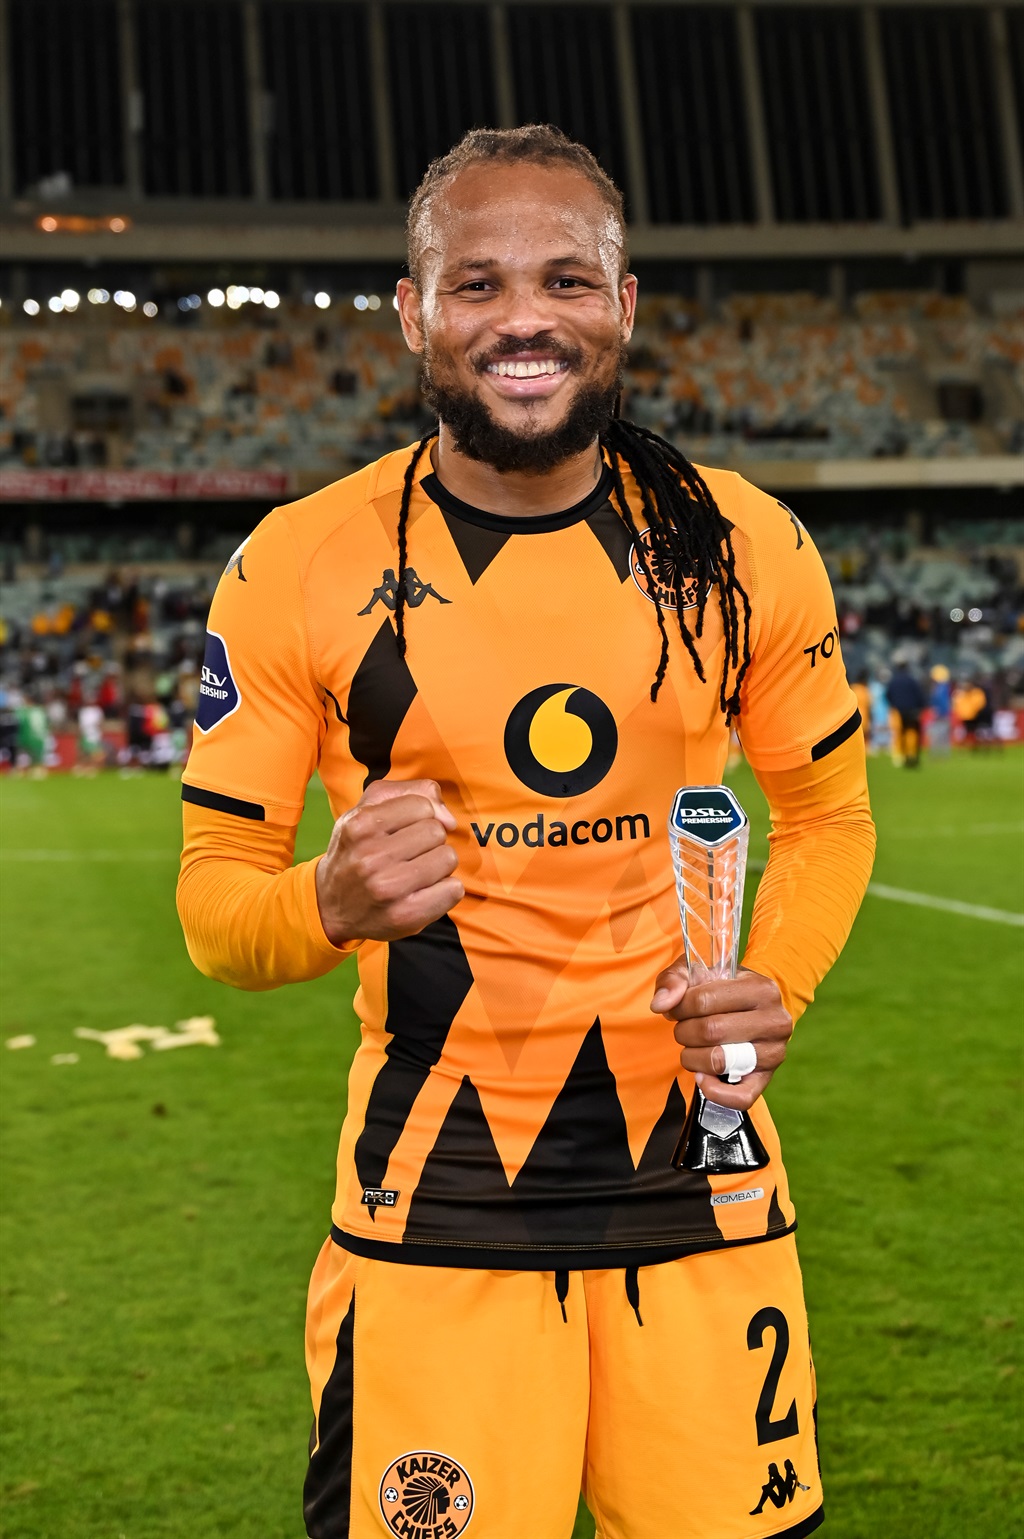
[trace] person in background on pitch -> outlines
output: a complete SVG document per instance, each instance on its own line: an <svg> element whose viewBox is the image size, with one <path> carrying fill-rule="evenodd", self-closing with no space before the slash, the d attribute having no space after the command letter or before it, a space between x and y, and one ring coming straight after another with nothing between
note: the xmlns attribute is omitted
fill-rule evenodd
<svg viewBox="0 0 1024 1539"><path fill-rule="evenodd" d="M929 750L934 756L943 757L949 756L951 745L952 687L950 670L945 665L935 664L930 671L931 686L929 703L928 744Z"/></svg>
<svg viewBox="0 0 1024 1539"><path fill-rule="evenodd" d="M918 768L920 763L921 741L921 719L926 703L924 692L920 682L910 671L905 656L897 655L894 659L894 669L887 686L887 698L891 713L892 733L892 762L897 767Z"/></svg>

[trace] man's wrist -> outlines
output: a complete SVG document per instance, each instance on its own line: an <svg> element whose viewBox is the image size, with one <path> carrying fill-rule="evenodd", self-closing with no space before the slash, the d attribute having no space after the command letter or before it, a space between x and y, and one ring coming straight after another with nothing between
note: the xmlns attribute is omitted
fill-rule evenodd
<svg viewBox="0 0 1024 1539"><path fill-rule="evenodd" d="M343 955L352 954L362 943L363 937L339 936L332 925L328 932L329 920L325 921L321 906L318 875L319 866L324 857L320 856L310 863L311 871L311 879L308 886L307 916L312 937L319 949Z"/></svg>

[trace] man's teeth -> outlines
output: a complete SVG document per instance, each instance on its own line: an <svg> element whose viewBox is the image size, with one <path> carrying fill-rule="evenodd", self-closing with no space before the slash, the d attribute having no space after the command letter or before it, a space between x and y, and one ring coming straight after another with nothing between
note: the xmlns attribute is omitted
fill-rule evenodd
<svg viewBox="0 0 1024 1539"><path fill-rule="evenodd" d="M538 377L542 375L552 375L563 371L567 366L564 362L552 359L526 362L520 361L504 361L488 366L487 372L495 373L503 377L526 378Z"/></svg>

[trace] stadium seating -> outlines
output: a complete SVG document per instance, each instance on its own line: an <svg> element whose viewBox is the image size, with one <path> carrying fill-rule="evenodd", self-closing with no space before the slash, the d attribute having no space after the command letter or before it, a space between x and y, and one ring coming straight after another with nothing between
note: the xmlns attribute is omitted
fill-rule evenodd
<svg viewBox="0 0 1024 1539"><path fill-rule="evenodd" d="M272 315L205 309L187 328L161 319L94 311L6 321L0 356L0 468L103 467L160 471L274 470L333 478L415 437L428 420L417 390L416 360L406 351L391 311L360 315L339 302L326 312L288 301ZM701 463L912 456L925 458L1019 452L1024 446L1024 310L982 317L963 299L928 293L861 293L848 315L815 294L734 294L710 317L694 304L656 295L641 305L627 382L627 413L681 444Z"/></svg>

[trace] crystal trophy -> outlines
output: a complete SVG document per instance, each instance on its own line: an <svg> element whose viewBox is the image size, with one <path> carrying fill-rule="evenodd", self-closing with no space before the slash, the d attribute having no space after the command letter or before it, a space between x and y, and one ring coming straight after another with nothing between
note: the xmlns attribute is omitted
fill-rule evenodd
<svg viewBox="0 0 1024 1539"><path fill-rule="evenodd" d="M686 787L676 793L669 819L670 845L683 933L686 962L691 982L736 976L749 829L749 821L730 789L720 786ZM678 1168L705 1173L728 1173L762 1169L770 1159L748 1115L708 1099L696 1085L672 1163Z"/></svg>

